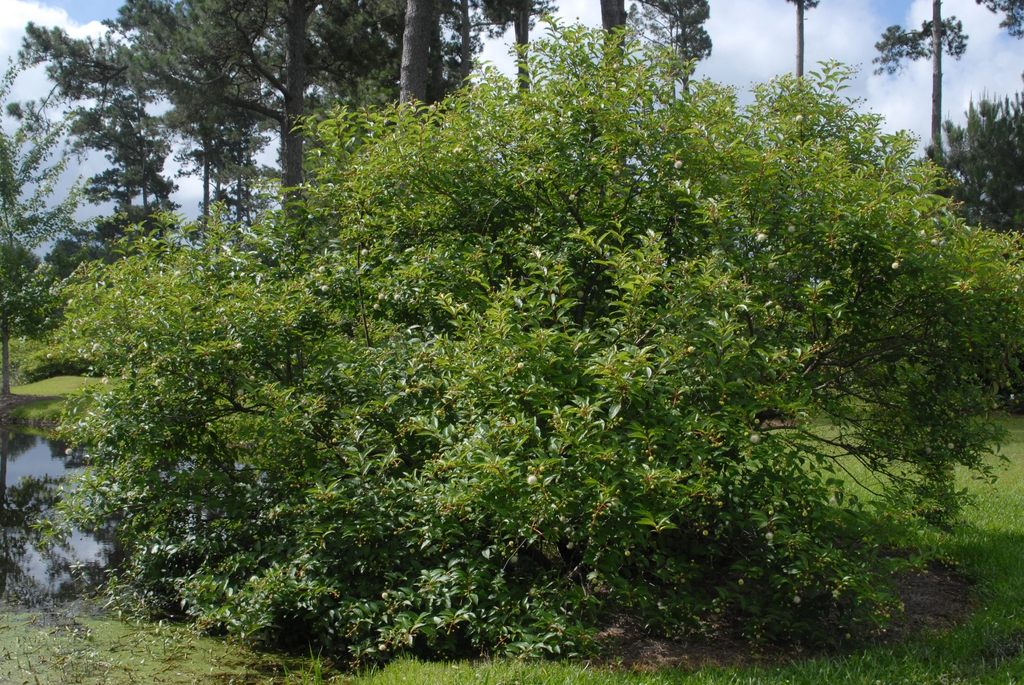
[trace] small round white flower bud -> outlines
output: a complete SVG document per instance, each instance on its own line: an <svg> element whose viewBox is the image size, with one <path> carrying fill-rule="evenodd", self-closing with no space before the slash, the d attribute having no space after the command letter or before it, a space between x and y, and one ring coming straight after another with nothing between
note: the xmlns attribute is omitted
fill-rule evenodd
<svg viewBox="0 0 1024 685"><path fill-rule="evenodd" d="M804 118L803 115L799 114L795 117L795 121L798 123L799 123L803 122Z"/></svg>
<svg viewBox="0 0 1024 685"><path fill-rule="evenodd" d="M532 486L533 485L537 484L538 480L536 476L531 474L527 479L527 484Z"/></svg>
<svg viewBox="0 0 1024 685"><path fill-rule="evenodd" d="M792 224L788 225L787 230L790 233L795 233L796 229L797 228L793 225Z"/></svg>
<svg viewBox="0 0 1024 685"><path fill-rule="evenodd" d="M328 292L329 288L329 286L325 284L320 286L320 290L323 292Z"/></svg>
<svg viewBox="0 0 1024 685"><path fill-rule="evenodd" d="M680 160L676 160L673 165L675 169L680 170L683 166L683 162Z"/></svg>
<svg viewBox="0 0 1024 685"><path fill-rule="evenodd" d="M939 246L939 242L938 239L932 239L930 242L933 247L937 247Z"/></svg>
<svg viewBox="0 0 1024 685"><path fill-rule="evenodd" d="M798 595L794 595L792 602L795 604L800 604L802 600L800 596Z"/></svg>
<svg viewBox="0 0 1024 685"><path fill-rule="evenodd" d="M765 539L770 542L774 539L774 534L770 531L765 534Z"/></svg>
<svg viewBox="0 0 1024 685"><path fill-rule="evenodd" d="M566 544L566 548L570 550L574 549L575 545L573 541L572 543L571 541Z"/></svg>
<svg viewBox="0 0 1024 685"><path fill-rule="evenodd" d="M512 555L509 560L511 564L516 564L520 561L518 555Z"/></svg>
<svg viewBox="0 0 1024 685"><path fill-rule="evenodd" d="M749 441L753 444L760 444L763 438L757 433L751 433L749 436Z"/></svg>
<svg viewBox="0 0 1024 685"><path fill-rule="evenodd" d="M897 260L892 263L891 268L895 270L900 268L900 262Z"/></svg>
<svg viewBox="0 0 1024 685"><path fill-rule="evenodd" d="M768 236L766 233L761 232L757 234L756 233L755 240L758 242L763 242L767 240Z"/></svg>

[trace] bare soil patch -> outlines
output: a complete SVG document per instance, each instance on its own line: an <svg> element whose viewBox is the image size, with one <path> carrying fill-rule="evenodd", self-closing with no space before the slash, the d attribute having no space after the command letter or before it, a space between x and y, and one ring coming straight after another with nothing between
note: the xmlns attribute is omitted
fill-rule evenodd
<svg viewBox="0 0 1024 685"><path fill-rule="evenodd" d="M774 664L818 655L822 652L788 644L785 648L769 645L755 645L739 636L738 625L723 624L711 627L706 634L689 639L674 640L653 638L626 620L597 636L609 654L604 660L631 670L647 672L668 668L677 668L689 671L711 666L724 667L743 667L758 664ZM970 582L946 566L933 562L924 569L903 574L897 579L896 587L904 607L904 615L899 622L876 634L877 642L892 643L926 632L949 630L969 615L973 607Z"/></svg>

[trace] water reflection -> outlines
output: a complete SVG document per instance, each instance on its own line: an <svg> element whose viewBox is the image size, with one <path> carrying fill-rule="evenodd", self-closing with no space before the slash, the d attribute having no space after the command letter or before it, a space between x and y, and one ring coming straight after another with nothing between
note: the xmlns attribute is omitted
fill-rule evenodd
<svg viewBox="0 0 1024 685"><path fill-rule="evenodd" d="M104 581L105 570L115 563L119 554L114 541L114 525L90 531L75 531L63 543L45 544L37 524L45 518L62 496L61 486L67 475L83 468L85 456L80 450L70 450L62 442L0 426L0 599L6 603L32 607L75 599Z"/></svg>

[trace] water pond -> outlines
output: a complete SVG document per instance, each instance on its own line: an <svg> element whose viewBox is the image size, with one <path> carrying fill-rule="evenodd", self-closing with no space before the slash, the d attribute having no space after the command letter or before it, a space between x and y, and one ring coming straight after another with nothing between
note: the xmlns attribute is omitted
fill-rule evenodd
<svg viewBox="0 0 1024 685"><path fill-rule="evenodd" d="M63 542L48 545L36 524L44 520L69 487L67 477L85 468L87 456L80 450L43 435L0 426L0 683L233 683L254 685L313 682L303 671L309 669L309 660L286 655L258 653L225 640L198 636L186 627L154 623L118 620L105 613L102 598L95 598L110 569L115 569L123 557L115 537L115 521L93 530L76 530Z"/></svg>
<svg viewBox="0 0 1024 685"><path fill-rule="evenodd" d="M66 477L83 469L85 456L81 450L69 449L65 443L32 433L0 428L0 600L4 605L35 609L71 601L90 594L104 581L106 570L117 565L120 559L120 551L114 540L114 523L89 531L76 530L67 540L56 544L45 544L37 525L47 517L64 492Z"/></svg>

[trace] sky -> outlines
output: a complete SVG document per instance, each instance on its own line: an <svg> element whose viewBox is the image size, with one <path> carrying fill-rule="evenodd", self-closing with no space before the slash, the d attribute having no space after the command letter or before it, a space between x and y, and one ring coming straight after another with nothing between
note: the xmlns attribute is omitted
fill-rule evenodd
<svg viewBox="0 0 1024 685"><path fill-rule="evenodd" d="M931 15L931 0L821 0L820 6L806 13L806 65L810 72L819 61L836 60L859 69L847 94L863 101L858 107L882 114L886 131L908 130L919 138L927 137L930 124L931 64L927 61L909 63L900 75L873 75L874 44L889 24L917 27ZM710 0L711 17L705 25L714 43L711 57L698 65L696 74L747 91L751 85L795 70L795 6L783 0ZM969 103L984 97L1011 95L1024 89L1024 40L1013 39L999 25L1000 18L971 0L943 0L943 13L960 18L969 37L966 53L960 61L944 59L943 116L961 123ZM100 20L114 17L123 0L0 0L0 60L16 54L26 22L63 27L77 37L101 32ZM600 0L556 0L562 20L600 26ZM197 179L178 179L179 189L175 197L185 215L196 216L202 189ZM493 40L485 46L482 58L511 74L514 67L509 52L509 40ZM38 97L48 89L44 76L38 71L21 76L13 94L15 99ZM103 158L93 156L74 170L87 176L103 168Z"/></svg>

